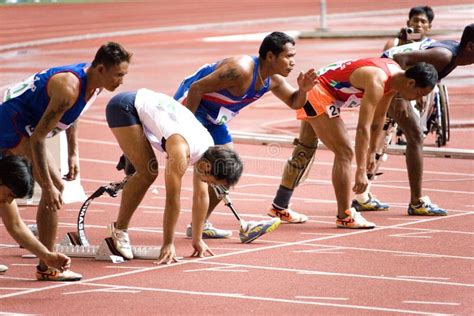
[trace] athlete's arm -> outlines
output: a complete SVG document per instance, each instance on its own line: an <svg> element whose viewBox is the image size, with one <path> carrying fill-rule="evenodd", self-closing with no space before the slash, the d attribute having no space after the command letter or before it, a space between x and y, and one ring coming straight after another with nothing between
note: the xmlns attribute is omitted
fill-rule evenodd
<svg viewBox="0 0 474 316"><path fill-rule="evenodd" d="M388 109L394 97L395 93L392 93L384 95L376 107L370 131L370 137L368 155L367 174L373 174L375 167L375 155L379 149L383 146L384 132L383 128L385 124Z"/></svg>
<svg viewBox="0 0 474 316"><path fill-rule="evenodd" d="M76 180L78 173L79 175L78 153L77 130L77 122L74 122L66 131L67 138L68 152L68 166L69 170L67 175L65 176L66 180Z"/></svg>
<svg viewBox="0 0 474 316"><path fill-rule="evenodd" d="M367 174L367 158L370 136L370 131L377 105L382 100L384 92L384 87L387 77L384 71L377 67L363 67L354 71L350 77L351 84L356 87L364 90L364 94L362 98L361 103L356 134L355 149L355 153L357 165L355 184L353 189L356 194L364 192L368 184Z"/></svg>
<svg viewBox="0 0 474 316"><path fill-rule="evenodd" d="M50 252L45 246L38 241L21 219L19 213L17 205L15 201L10 202L12 203L4 203L0 204L0 208L2 220L8 232L18 243L20 245L34 254L42 260L49 266L54 267L62 271L69 268L71 260L63 254Z"/></svg>
<svg viewBox="0 0 474 316"><path fill-rule="evenodd" d="M395 39L389 39L385 44L384 49L383 47L383 51L385 51L394 47L395 45L394 46Z"/></svg>
<svg viewBox="0 0 474 316"><path fill-rule="evenodd" d="M191 84L186 100L185 106L194 113L195 113L199 105L204 94L219 91L225 89L230 89L242 86L248 77L252 75L249 62L252 60L250 58L247 63L243 58L230 58L223 61L215 70L215 71L203 78Z"/></svg>
<svg viewBox="0 0 474 316"><path fill-rule="evenodd" d="M314 69L309 69L306 73L300 72L300 73L297 79L299 89L295 89L287 82L285 78L280 75L272 75L272 84L270 88L273 94L281 100L291 108L296 110L303 107L307 100L306 95L308 91L312 89L317 82L317 77L316 73Z"/></svg>
<svg viewBox="0 0 474 316"><path fill-rule="evenodd" d="M451 51L445 48L441 47L434 47L434 48L423 50L416 50L408 52L403 53L399 53L393 56L393 60L397 62L401 67L402 69L406 69L411 66L419 62L424 62L432 64L438 72L442 71L451 61L452 57Z"/></svg>
<svg viewBox="0 0 474 316"><path fill-rule="evenodd" d="M55 163L47 159L47 150L45 145L46 137L56 126L60 119L67 110L71 108L76 101L79 95L80 83L78 78L70 73L61 73L52 77L47 86L48 93L50 97L50 101L45 111L30 138L30 142L34 171L35 169L36 179L43 189L43 197L47 208L53 210L60 209L62 202L61 193L54 184L58 181L61 182L61 179L54 179L55 175L50 170L50 165Z"/></svg>
<svg viewBox="0 0 474 316"><path fill-rule="evenodd" d="M165 180L166 196L163 223L163 240L158 263L171 263L177 261L174 245L174 236L175 228L180 212L180 198L182 179L188 165L187 153L189 150L187 144L181 136L176 134L168 138L166 145L168 155L165 170Z"/></svg>
<svg viewBox="0 0 474 316"><path fill-rule="evenodd" d="M205 256L206 252L210 254L210 255L214 255L207 245L203 242L202 238L202 234L203 226L208 208L209 204L208 184L200 180L195 166L193 173L193 194L192 217L192 235L193 233L192 240L193 238L192 245L194 249L192 256L201 257Z"/></svg>

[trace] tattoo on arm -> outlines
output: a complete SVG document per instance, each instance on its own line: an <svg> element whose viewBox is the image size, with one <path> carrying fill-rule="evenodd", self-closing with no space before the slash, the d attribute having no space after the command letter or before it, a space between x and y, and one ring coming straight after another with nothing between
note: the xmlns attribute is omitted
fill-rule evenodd
<svg viewBox="0 0 474 316"><path fill-rule="evenodd" d="M235 81L233 80L238 80L239 78L240 77L235 68L231 68L229 69L223 73L219 75L219 79L222 80L230 80Z"/></svg>

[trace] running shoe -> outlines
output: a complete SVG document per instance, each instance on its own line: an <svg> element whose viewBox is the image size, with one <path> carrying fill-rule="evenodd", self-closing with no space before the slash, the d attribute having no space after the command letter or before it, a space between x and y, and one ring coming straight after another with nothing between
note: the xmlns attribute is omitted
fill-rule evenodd
<svg viewBox="0 0 474 316"><path fill-rule="evenodd" d="M282 221L278 218L273 218L269 220L258 221L260 222L254 221L243 222L239 233L240 239L242 243L249 243L253 241L261 236L265 234L273 231L277 229Z"/></svg>
<svg viewBox="0 0 474 316"><path fill-rule="evenodd" d="M307 221L308 219L307 215L301 214L291 209L290 206L287 209L279 210L272 206L267 213L268 216L281 218L280 219L280 220L288 223L303 223Z"/></svg>
<svg viewBox="0 0 474 316"><path fill-rule="evenodd" d="M127 230L123 230L115 228L115 222L108 225L109 234L112 239L113 240L115 249L120 253L123 258L129 260L133 259L133 255L132 248L130 244L130 241L129 236Z"/></svg>
<svg viewBox="0 0 474 316"><path fill-rule="evenodd" d="M365 202L360 202L357 200L355 198L352 202L351 207L357 209L355 210L359 212L368 211L383 211L388 210L390 206L387 204L382 203L374 196L370 193L369 194L369 199Z"/></svg>
<svg viewBox="0 0 474 316"><path fill-rule="evenodd" d="M348 209L344 212L348 215L345 219L340 219L338 216L336 222L337 227L341 228L362 229L370 229L375 227L377 226L373 223L368 221L359 213L353 208Z"/></svg>
<svg viewBox="0 0 474 316"><path fill-rule="evenodd" d="M212 223L206 221L203 228L202 237L204 239L211 239L228 238L232 236L232 231L230 230L226 230L220 229L213 227ZM192 226L190 223L187 227L186 231L186 235L188 238L192 238Z"/></svg>
<svg viewBox="0 0 474 316"><path fill-rule="evenodd" d="M5 273L8 269L8 267L4 265L0 265L0 273Z"/></svg>
<svg viewBox="0 0 474 316"><path fill-rule="evenodd" d="M39 266L38 265L36 273L36 277L38 281L77 281L81 280L82 277L83 276L70 270L66 270L62 272L54 268L50 267L48 267L48 269L44 271L39 270Z"/></svg>
<svg viewBox="0 0 474 316"><path fill-rule="evenodd" d="M408 215L430 216L445 216L449 214L446 210L439 207L435 204L432 204L429 197L425 196L421 198L420 197L418 205L414 205L410 203L408 209Z"/></svg>

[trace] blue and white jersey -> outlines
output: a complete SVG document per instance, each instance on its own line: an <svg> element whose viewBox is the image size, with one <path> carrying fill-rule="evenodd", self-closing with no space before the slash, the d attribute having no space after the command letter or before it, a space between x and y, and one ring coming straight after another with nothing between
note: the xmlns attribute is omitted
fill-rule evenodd
<svg viewBox="0 0 474 316"><path fill-rule="evenodd" d="M255 85L258 75L259 60L257 56L252 56L254 63L253 77L250 85L242 96L234 96L227 90L222 90L215 92L204 94L199 105L195 115L200 118L204 118L211 123L218 125L224 124L234 118L239 112L243 108L257 100L269 90L271 79L267 78L263 86L257 91L255 91ZM215 71L218 62L209 64L203 66L194 74L184 79L173 98L184 104L191 85L195 82Z"/></svg>
<svg viewBox="0 0 474 316"><path fill-rule="evenodd" d="M435 40L430 38L425 38L423 40L403 45L397 46L395 46L383 52L383 53L381 57L384 58L389 58L393 59L393 57L395 54L408 52L416 50L424 50L428 48L429 46L435 42Z"/></svg>
<svg viewBox="0 0 474 316"><path fill-rule="evenodd" d="M21 138L21 136L30 137L47 108L50 100L47 90L47 86L51 77L59 73L69 72L75 75L80 81L80 93L74 105L67 111L63 115L57 125L48 135L50 138L59 132L66 129L77 120L80 115L92 104L100 90L97 90L87 103L86 100L86 88L87 78L85 69L90 65L84 63L51 68L35 74L23 81L13 86L9 87L5 95L4 102L0 107L0 122L6 125L1 128L2 133L5 128L14 129L9 131L11 136L15 133ZM8 148L5 142L10 143L14 140L4 140L5 136L0 134L0 148Z"/></svg>

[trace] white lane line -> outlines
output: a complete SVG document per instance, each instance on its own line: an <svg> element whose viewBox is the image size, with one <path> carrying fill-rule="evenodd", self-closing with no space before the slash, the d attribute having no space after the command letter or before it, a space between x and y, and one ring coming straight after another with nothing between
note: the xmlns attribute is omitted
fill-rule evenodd
<svg viewBox="0 0 474 316"><path fill-rule="evenodd" d="M433 234L436 232L432 231L423 231L419 232L413 232L403 233L393 234L389 235L389 237L404 238L424 238L429 239L433 237L431 236L426 236L426 234Z"/></svg>
<svg viewBox="0 0 474 316"><path fill-rule="evenodd" d="M228 266L215 267L209 268L194 269L186 270L182 270L185 272L205 272L203 271L210 272L208 271L216 272L214 271L223 272L231 272L246 273L250 270L246 269L236 269L236 267L232 265L230 265Z"/></svg>
<svg viewBox="0 0 474 316"><path fill-rule="evenodd" d="M458 256L438 254L427 253L413 252L401 251L381 249L371 248L354 247L340 246L340 248L344 249L360 251L375 252L391 254L397 255L418 256L422 256L440 258L454 259L469 260L474 260L474 257ZM335 246L307 243L302 246L319 247L323 247L332 248Z"/></svg>
<svg viewBox="0 0 474 316"><path fill-rule="evenodd" d="M424 315L433 315L433 312L427 312L412 310L390 308L386 308L374 306L366 306L343 304L324 302L305 301L292 299L283 299L280 297L276 298L270 297L250 296L237 293L202 292L159 288L150 288L131 286L113 286L115 288L122 288L126 290L137 290L145 292L156 292L171 293L189 295L232 298L255 301L263 301L279 303L286 303L306 305L325 306L347 309L351 309L373 311L393 312L400 313L406 313ZM86 285L93 286L106 287L111 285L103 284L89 283Z"/></svg>
<svg viewBox="0 0 474 316"><path fill-rule="evenodd" d="M349 300L348 298L338 297L326 297L308 296L295 296L295 298L300 299L306 299L323 300Z"/></svg>
<svg viewBox="0 0 474 316"><path fill-rule="evenodd" d="M220 36L204 37L202 40L205 42L261 42L264 38L264 37L268 35L268 32L263 33L251 33ZM292 30L287 30L283 32L294 38L298 37L301 33L300 31Z"/></svg>
<svg viewBox="0 0 474 316"><path fill-rule="evenodd" d="M334 246L336 247L330 247L317 249L301 250L297 250L292 252L295 253L317 253L328 254L326 253L335 254L343 254L346 252L342 251L338 251L340 250L344 250L345 248L346 247L342 247Z"/></svg>
<svg viewBox="0 0 474 316"><path fill-rule="evenodd" d="M6 279L20 281L32 281L35 279L31 278L14 277L12 277L4 275L0 275L0 279Z"/></svg>
<svg viewBox="0 0 474 316"><path fill-rule="evenodd" d="M438 305L443 305L456 306L460 305L460 303L446 302L439 302L421 301L403 301L403 303L412 304L421 304Z"/></svg>
<svg viewBox="0 0 474 316"><path fill-rule="evenodd" d="M14 287L0 287L0 290L27 290L31 288Z"/></svg>
<svg viewBox="0 0 474 316"><path fill-rule="evenodd" d="M335 236L327 236L306 240L299 241L280 244L267 245L263 246L239 251L216 255L216 256L200 258L192 260L186 260L170 265L155 266L138 270L125 272L102 276L76 282L46 286L41 288L17 292L4 295L0 295L0 299L25 295L38 292L51 290L63 287L80 284L87 284L101 280L105 280L153 271L170 268L174 268L181 265L193 263L206 262L210 260L215 260L222 258L234 256L238 256L261 251L265 251L300 245L334 239L351 237L356 235L369 234L383 230L423 223L444 220L447 218L451 219L455 217L465 216L465 214L455 214L448 217L442 217L428 218L412 223L403 223L386 227L382 227L371 230L363 230L355 231ZM474 287L474 285L461 283L459 284L448 284L450 285L454 285ZM403 280L403 281L420 282L420 280L409 280L393 278L398 281ZM422 282L434 283L434 281L424 281ZM271 267L263 267L267 269Z"/></svg>
<svg viewBox="0 0 474 316"><path fill-rule="evenodd" d="M133 270L140 269L140 267L135 267L119 265L116 265L112 266L105 266L105 268L110 269L128 269Z"/></svg>
<svg viewBox="0 0 474 316"><path fill-rule="evenodd" d="M398 276L396 277L402 278L406 278L419 279L436 280L450 280L450 278L440 277L432 277L416 276L405 276L401 275L403 276Z"/></svg>
<svg viewBox="0 0 474 316"><path fill-rule="evenodd" d="M388 276L374 275L347 273L333 272L310 270L290 268L273 267L267 266L250 265L244 264L230 263L214 262L207 261L198 263L206 265L229 266L249 269L271 271L285 272L306 275L331 276L351 278L359 279L382 280L386 280L400 282L409 282L427 284L432 284L450 286L456 286L470 288L474 288L474 284L470 283L450 282L435 280L418 279L393 277Z"/></svg>
<svg viewBox="0 0 474 316"><path fill-rule="evenodd" d="M113 286L115 287L110 288L100 289L86 290L80 291L76 291L61 293L64 295L73 295L89 293L105 292L106 293L121 293L134 294L142 292L143 291L137 290L123 289L123 288Z"/></svg>

